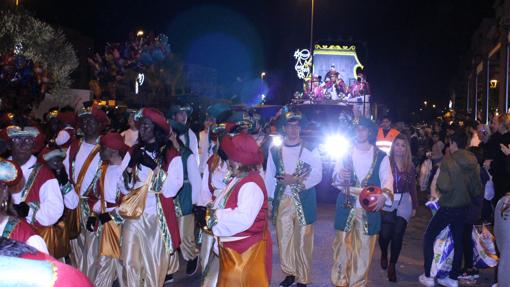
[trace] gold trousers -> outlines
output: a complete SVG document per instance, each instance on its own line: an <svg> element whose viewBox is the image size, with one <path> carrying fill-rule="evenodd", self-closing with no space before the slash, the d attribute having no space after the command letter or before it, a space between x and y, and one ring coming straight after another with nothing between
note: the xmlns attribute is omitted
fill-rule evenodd
<svg viewBox="0 0 510 287"><path fill-rule="evenodd" d="M346 287L361 287L367 285L368 274L370 265L377 240L377 235L370 236L365 234L363 226L363 209L358 208L354 209L354 216L352 226L350 232L337 231L333 244L333 265L331 275L332 285Z"/></svg>
<svg viewBox="0 0 510 287"><path fill-rule="evenodd" d="M138 287L143 286L158 287L163 286L169 262L169 258L162 240L157 214L149 215L144 213L137 219L126 219L122 231L122 253L121 253L123 264L123 286L132 287ZM174 251L172 260L177 257Z"/></svg>
<svg viewBox="0 0 510 287"><path fill-rule="evenodd" d="M215 237L205 232L202 232L202 242L200 252L200 261L202 268L202 278L201 287L216 287L217 285L219 270L219 259L218 255L214 253L214 249Z"/></svg>
<svg viewBox="0 0 510 287"><path fill-rule="evenodd" d="M261 287L269 287L269 279L266 270L266 247L267 241L261 240L241 254L232 249L221 246L221 242L219 248L219 271L217 287L230 287L234 286L243 287L250 287L254 286Z"/></svg>
<svg viewBox="0 0 510 287"><path fill-rule="evenodd" d="M185 261L189 261L194 259L198 256L199 250L198 250L195 238L195 221L194 214L190 214L182 217L177 217L180 235L181 241L180 247L180 251L182 256Z"/></svg>
<svg viewBox="0 0 510 287"><path fill-rule="evenodd" d="M104 256L100 256L97 262L97 273L96 277L94 281L94 286L99 287L111 287L115 279L122 278L122 266L119 259L115 259L111 257Z"/></svg>
<svg viewBox="0 0 510 287"><path fill-rule="evenodd" d="M74 266L87 276L91 282L94 282L97 272L97 267L96 262L98 257L99 243L99 239L98 234L94 232L90 232L84 228L83 228L77 238L70 241L71 248L71 252L70 257L73 267Z"/></svg>
<svg viewBox="0 0 510 287"><path fill-rule="evenodd" d="M286 276L290 275L295 276L296 282L304 284L310 284L311 278L311 274L313 246L314 238L313 225L300 225L293 199L289 196L283 195L280 201L276 222L276 230L279 252L280 263L282 271Z"/></svg>

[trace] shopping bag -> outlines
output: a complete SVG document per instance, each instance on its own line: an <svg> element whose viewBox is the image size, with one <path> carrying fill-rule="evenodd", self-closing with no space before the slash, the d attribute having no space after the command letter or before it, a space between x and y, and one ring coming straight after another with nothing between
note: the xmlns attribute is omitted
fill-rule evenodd
<svg viewBox="0 0 510 287"><path fill-rule="evenodd" d="M441 232L436 238L434 244L434 255L430 273L432 277L440 278L444 278L448 276L452 266L454 250L453 240L449 225L441 231Z"/></svg>
<svg viewBox="0 0 510 287"><path fill-rule="evenodd" d="M485 225L475 227L472 232L473 246L474 255L473 262L474 266L481 269L485 268L489 268L497 266L499 259L496 252L495 242L495 238Z"/></svg>

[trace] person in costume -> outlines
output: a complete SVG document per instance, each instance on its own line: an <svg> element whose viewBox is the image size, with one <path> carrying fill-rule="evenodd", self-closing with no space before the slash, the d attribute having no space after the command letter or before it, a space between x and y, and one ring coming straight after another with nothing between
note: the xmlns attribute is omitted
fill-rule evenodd
<svg viewBox="0 0 510 287"><path fill-rule="evenodd" d="M297 282L297 286L305 286L311 283L311 271L314 235L313 224L316 219L316 210L317 204L315 187L322 180L322 164L318 150L303 142L300 136L302 116L299 112L287 111L280 116L280 122L285 136L282 146L270 146L265 176L265 182L270 200L272 199L272 209L273 221L276 225L276 231L279 250L280 264L282 271L286 276L279 286L288 287Z"/></svg>
<svg viewBox="0 0 510 287"><path fill-rule="evenodd" d="M179 138L186 147L189 148L196 157L197 163L198 165L198 157L199 153L198 146L198 140L195 134L187 125L188 119L191 115L193 111L192 107L188 105L173 105L170 107L169 118L185 126L186 128L186 132L180 135Z"/></svg>
<svg viewBox="0 0 510 287"><path fill-rule="evenodd" d="M50 255L55 255L57 251L54 247L58 245L58 239L53 226L63 214L64 204L58 181L55 177L53 171L46 165L37 162L37 158L33 155L34 149L37 145L37 140L42 138L38 129L32 126L26 126L24 119L17 119L17 125L12 125L6 128L5 132L10 142L11 156L10 158L19 165L23 176L23 182L12 188L12 199L18 216L25 219L45 241Z"/></svg>
<svg viewBox="0 0 510 287"><path fill-rule="evenodd" d="M170 137L176 137L165 117L159 110L152 108L141 108L135 116L139 132L139 143L132 148L131 159L125 173L129 180L129 192L123 191L125 196L117 211L125 220L122 230L122 241L121 256L123 263L123 283L127 286L163 286L168 270L172 274L178 270L179 265L176 251L180 244L180 236L173 199L183 186L183 169L182 160L177 150L169 140ZM174 270L169 270L168 265L174 266Z"/></svg>
<svg viewBox="0 0 510 287"><path fill-rule="evenodd" d="M64 202L65 209L73 210L76 209L79 203L79 198L75 191L73 186L70 181L67 173L63 164L66 155L65 151L59 148L55 148L45 147L39 154L41 162L46 164L53 172L56 179L57 179ZM56 246L50 248L55 250L54 254L51 254L56 258L64 258L70 254L70 242L69 235L65 220L65 217L61 217L54 226L59 239L56 243Z"/></svg>
<svg viewBox="0 0 510 287"><path fill-rule="evenodd" d="M337 197L335 220L336 235L333 244L333 266L331 274L331 280L334 286L367 286L368 273L381 225L380 209L385 205L391 206L393 201L393 178L388 157L369 141L370 134L375 132L375 126L371 120L362 117L357 122L352 149L342 158L337 161L333 173L333 185L342 190ZM376 211L370 212L366 211L359 203L358 197L362 189L369 186L376 186L381 188L383 193L374 195L376 200L369 206Z"/></svg>
<svg viewBox="0 0 510 287"><path fill-rule="evenodd" d="M54 140L55 144L62 148L67 149L70 145L76 138L76 132L75 128L76 120L76 116L75 112L69 111L65 112L58 112L57 119L61 122L61 127Z"/></svg>
<svg viewBox="0 0 510 287"><path fill-rule="evenodd" d="M180 156L182 160L183 170L183 186L174 198L174 202L176 214L178 220L180 237L181 237L180 252L184 260L187 261L186 272L188 276L194 275L198 268L198 258L199 250L195 238L195 217L193 211L193 207L198 201L201 191L201 177L197 162L196 155L192 153L190 149L185 146L179 139L188 132L188 128L180 122L169 120L173 131L177 136L173 144L178 148ZM173 274L169 272L167 280L173 280ZM170 272L175 266L169 266Z"/></svg>
<svg viewBox="0 0 510 287"><path fill-rule="evenodd" d="M345 82L343 80L340 76L340 72L336 71L335 65L332 65L325 77L327 80L323 87L324 88L326 97L332 100L340 100L344 98L347 91Z"/></svg>
<svg viewBox="0 0 510 287"><path fill-rule="evenodd" d="M97 253L100 257L97 261L97 274L93 284L97 287L110 287L116 279L122 278L122 266L120 261L121 255L120 239L121 231L121 225L124 221L122 217L118 214L118 206L120 203L122 195L120 191L124 189L124 182L123 173L129 163L130 157L128 151L129 147L124 142L123 137L119 134L110 132L100 137L100 155L102 163L100 177L96 184L98 199L93 207L93 211L100 225L95 232L99 238L99 249Z"/></svg>
<svg viewBox="0 0 510 287"><path fill-rule="evenodd" d="M23 242L18 241L2 237L0 237L0 275L2 286L15 286L19 287L32 286L50 286L61 287L70 286L91 287L93 286L85 275L78 270L69 265L63 263Z"/></svg>
<svg viewBox="0 0 510 287"><path fill-rule="evenodd" d="M97 271L96 265L98 245L98 239L94 232L89 231L96 222L91 211L93 205L97 199L97 195L95 186L99 176L101 162L99 152L100 148L99 141L100 134L107 125L109 121L105 113L95 106L88 108L83 108L78 115L78 125L83 134L83 138L73 141L66 153L66 157L64 161L64 165L75 191L80 198L80 203L76 209L66 209L65 214L66 224L71 242L71 260L74 266L80 270L93 282Z"/></svg>
<svg viewBox="0 0 510 287"><path fill-rule="evenodd" d="M11 195L9 191L9 187L16 186L22 179L22 173L19 166L10 160L0 159L0 231L1 237L7 238L25 243L41 252L48 254L48 250L45 242L26 221L18 217L12 205Z"/></svg>
<svg viewBox="0 0 510 287"><path fill-rule="evenodd" d="M251 136L247 134L241 133L233 137L225 136L221 142L221 146L228 158L228 164L233 176L226 187L216 198L213 205L208 209L207 228L214 236L218 237L219 261L218 287L237 286L268 286L271 278L272 259L271 240L268 228L268 198L263 179L259 174L258 167L262 162L263 158L262 152Z"/></svg>

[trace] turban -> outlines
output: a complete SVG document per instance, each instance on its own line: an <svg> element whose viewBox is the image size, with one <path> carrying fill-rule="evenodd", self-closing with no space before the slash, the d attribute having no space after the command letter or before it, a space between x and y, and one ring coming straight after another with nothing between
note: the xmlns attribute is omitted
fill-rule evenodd
<svg viewBox="0 0 510 287"><path fill-rule="evenodd" d="M147 118L148 119L163 130L167 135L170 133L170 126L167 121L164 115L158 109L152 108L143 108L136 112L136 113L134 117L135 121L139 121L143 118Z"/></svg>
<svg viewBox="0 0 510 287"><path fill-rule="evenodd" d="M250 135L241 133L235 136L225 136L222 140L220 145L222 150L224 151L229 159L240 163L246 165L257 165L262 163L264 158L262 152L259 147L256 141Z"/></svg>
<svg viewBox="0 0 510 287"><path fill-rule="evenodd" d="M185 105L175 104L177 105L172 105L169 110L169 112L168 114L170 118L172 117L179 112L186 112L188 116L191 116L193 109L190 105Z"/></svg>
<svg viewBox="0 0 510 287"><path fill-rule="evenodd" d="M98 123L104 127L105 126L109 124L109 119L106 114L105 112L100 109L99 109L94 104L94 106L87 108L85 108L81 109L77 116L81 117L87 115L91 115Z"/></svg>
<svg viewBox="0 0 510 287"><path fill-rule="evenodd" d="M123 137L118 133L110 132L100 137L100 145L115 150L117 150L123 154L127 152L129 148L125 143Z"/></svg>

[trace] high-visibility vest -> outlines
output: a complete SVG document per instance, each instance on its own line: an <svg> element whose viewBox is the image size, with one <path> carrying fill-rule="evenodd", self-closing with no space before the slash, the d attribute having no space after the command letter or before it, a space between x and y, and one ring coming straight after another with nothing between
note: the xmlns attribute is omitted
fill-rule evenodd
<svg viewBox="0 0 510 287"><path fill-rule="evenodd" d="M393 140L398 136L400 132L397 130L392 128L387 134L388 135L384 136L383 128L379 128L378 131L376 141L376 146L381 150L387 154L389 154Z"/></svg>

